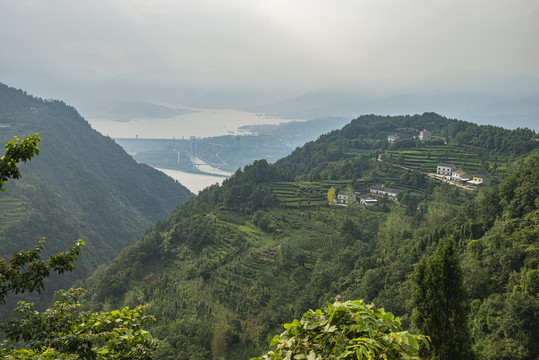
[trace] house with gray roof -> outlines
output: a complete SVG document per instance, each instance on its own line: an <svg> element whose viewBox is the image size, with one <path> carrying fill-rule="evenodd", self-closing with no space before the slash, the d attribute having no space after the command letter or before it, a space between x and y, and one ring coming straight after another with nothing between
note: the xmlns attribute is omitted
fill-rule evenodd
<svg viewBox="0 0 539 360"><path fill-rule="evenodd" d="M373 186L369 189L371 194L380 195L387 195L388 197L392 197L396 198L399 193L404 192L404 190L397 189L385 187L383 186Z"/></svg>
<svg viewBox="0 0 539 360"><path fill-rule="evenodd" d="M455 165L451 163L446 163L442 162L437 164L437 174L450 176L456 171L456 167Z"/></svg>

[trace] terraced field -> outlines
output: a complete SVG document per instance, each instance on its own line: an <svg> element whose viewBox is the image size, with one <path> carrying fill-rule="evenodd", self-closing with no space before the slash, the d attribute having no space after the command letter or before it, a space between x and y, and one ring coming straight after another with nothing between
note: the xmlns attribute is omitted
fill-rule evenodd
<svg viewBox="0 0 539 360"><path fill-rule="evenodd" d="M277 248L272 247L263 248L251 253L250 255L242 258L237 262L218 270L218 277L219 281L228 285L245 291L252 287L256 282L258 286L271 286L271 278L267 272L282 263L281 255ZM260 276L264 274L269 276Z"/></svg>
<svg viewBox="0 0 539 360"><path fill-rule="evenodd" d="M382 160L401 165L411 169L415 169L427 173L432 173L436 171L437 163L442 162L454 163L458 169L472 174L485 172L485 163L493 169L504 170L509 159L505 156L490 154L483 149L471 146L437 145L417 149L395 150L389 150L382 156Z"/></svg>
<svg viewBox="0 0 539 360"><path fill-rule="evenodd" d="M319 206L327 203L327 193L331 187L339 188L343 189L350 184L350 180L337 180L333 181L313 182L279 182L271 184L271 188L280 204L285 207L304 207Z"/></svg>
<svg viewBox="0 0 539 360"><path fill-rule="evenodd" d="M324 250L331 248L332 244L330 237L317 235L319 236L300 235L290 238L283 243L283 251L286 255L286 258L303 265L312 265L316 259L322 252Z"/></svg>
<svg viewBox="0 0 539 360"><path fill-rule="evenodd" d="M9 196L1 195L0 198L0 228L5 228L11 225L24 216L28 215L28 210L32 203L22 201L18 199Z"/></svg>

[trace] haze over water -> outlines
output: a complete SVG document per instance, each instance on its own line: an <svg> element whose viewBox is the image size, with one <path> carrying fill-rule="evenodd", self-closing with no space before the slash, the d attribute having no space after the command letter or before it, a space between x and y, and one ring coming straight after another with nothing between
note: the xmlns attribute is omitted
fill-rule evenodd
<svg viewBox="0 0 539 360"><path fill-rule="evenodd" d="M113 121L106 119L86 118L92 127L105 135L115 138L134 138L138 136L140 138L172 138L181 139L182 137L187 139L191 136L200 137L211 137L225 135L236 135L245 133L238 131L238 128L245 125L262 124L277 124L282 122L293 121L293 119L287 119L264 116L257 114L235 110L227 109L194 109L196 112L167 118L139 118L124 122L117 121Z"/></svg>

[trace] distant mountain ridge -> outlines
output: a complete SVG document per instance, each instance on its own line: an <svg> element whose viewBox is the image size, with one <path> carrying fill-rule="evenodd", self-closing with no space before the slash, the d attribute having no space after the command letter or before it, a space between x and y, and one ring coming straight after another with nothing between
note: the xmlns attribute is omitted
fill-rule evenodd
<svg viewBox="0 0 539 360"><path fill-rule="evenodd" d="M336 116L352 118L360 114L396 115L405 114L420 114L426 112L436 112L450 117L481 124L489 124L508 128L525 127L538 130L537 117L539 113L539 79L531 76L504 76L487 73L467 71L455 71L434 75L414 83L370 95L363 90L357 93L353 90L343 91L334 91L326 90L311 92L288 100L249 107L250 111L258 111L276 113L293 118L308 119L317 117Z"/></svg>

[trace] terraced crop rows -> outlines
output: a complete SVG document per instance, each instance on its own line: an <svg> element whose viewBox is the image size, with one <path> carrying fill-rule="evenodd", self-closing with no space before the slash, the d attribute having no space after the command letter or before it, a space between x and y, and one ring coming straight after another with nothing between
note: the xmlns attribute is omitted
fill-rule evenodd
<svg viewBox="0 0 539 360"><path fill-rule="evenodd" d="M478 153L479 149L469 147L437 146L433 147L423 148L414 150L394 151L388 151L383 157L384 160L402 165L406 167L419 170L425 172L436 172L437 163L442 162L454 163L458 169L469 172L477 172L481 167L481 159Z"/></svg>
<svg viewBox="0 0 539 360"><path fill-rule="evenodd" d="M0 227L6 227L14 223L19 219L27 214L30 203L22 201L18 199L10 197L0 197Z"/></svg>
<svg viewBox="0 0 539 360"><path fill-rule="evenodd" d="M251 287L253 280L264 286L271 286L270 277L261 276L261 274L270 273L272 268L279 265L281 256L277 248L266 248L252 253L248 256L242 258L237 262L221 270L221 274L219 276L220 281L232 286L245 290Z"/></svg>
<svg viewBox="0 0 539 360"><path fill-rule="evenodd" d="M287 258L303 258L306 262L310 262L314 260L313 256L319 255L323 250L328 248L332 245L329 237L317 236L298 236L289 239L283 243L283 252L285 252Z"/></svg>
<svg viewBox="0 0 539 360"><path fill-rule="evenodd" d="M340 181L308 182L285 182L273 183L271 188L277 199L282 205L287 207L308 206L319 206L325 204L327 201L327 193L331 186L344 189L351 181L346 180L338 180Z"/></svg>

